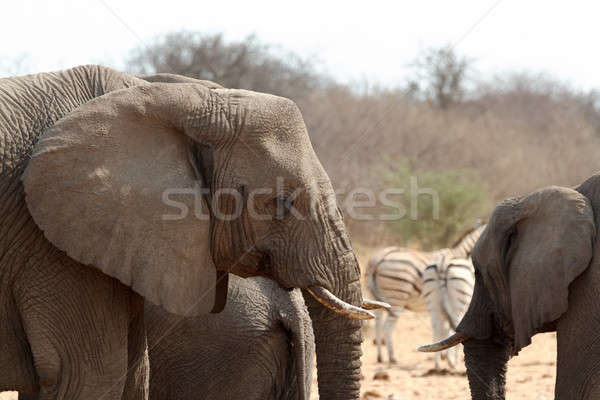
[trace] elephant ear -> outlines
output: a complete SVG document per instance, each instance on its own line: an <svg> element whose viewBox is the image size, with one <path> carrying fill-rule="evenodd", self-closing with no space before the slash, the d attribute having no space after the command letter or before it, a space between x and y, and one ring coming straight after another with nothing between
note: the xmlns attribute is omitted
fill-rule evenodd
<svg viewBox="0 0 600 400"><path fill-rule="evenodd" d="M492 218L493 229L502 231L501 235L496 235L498 252L497 256L508 275L511 311L515 337L515 353L529 344L533 335L542 330L544 325L557 320L568 309L568 292L570 283L588 267L592 257L595 232L594 215L588 199L577 191L567 188L551 187L535 192L515 203L498 207Z"/></svg>
<svg viewBox="0 0 600 400"><path fill-rule="evenodd" d="M209 247L210 220L201 195L202 184L197 181L197 166L189 155L196 144L208 141L207 133L218 135L218 129L211 125L208 104L216 105L218 101L209 89L200 85L153 84L112 92L86 103L59 121L42 136L36 145L23 177L27 205L33 218L48 240L75 260L97 268L127 285L150 301L177 315L193 315L219 311L224 307L227 290L227 275L216 271ZM185 124L199 127L194 132Z"/></svg>

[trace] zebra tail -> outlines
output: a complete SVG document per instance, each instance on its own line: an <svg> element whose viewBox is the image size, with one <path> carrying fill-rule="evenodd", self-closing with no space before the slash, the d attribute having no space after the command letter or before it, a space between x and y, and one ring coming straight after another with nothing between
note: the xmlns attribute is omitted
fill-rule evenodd
<svg viewBox="0 0 600 400"><path fill-rule="evenodd" d="M447 288L443 288L441 295L442 299L442 310L451 327L453 331L456 331L457 323L455 322L451 312L450 313L450 308Z"/></svg>
<svg viewBox="0 0 600 400"><path fill-rule="evenodd" d="M367 277L367 282L370 290L373 295L377 301L384 302L385 301L380 294L375 284L375 277L377 269L378 264L371 267ZM393 316L397 318L399 316L391 308L387 308L384 310Z"/></svg>

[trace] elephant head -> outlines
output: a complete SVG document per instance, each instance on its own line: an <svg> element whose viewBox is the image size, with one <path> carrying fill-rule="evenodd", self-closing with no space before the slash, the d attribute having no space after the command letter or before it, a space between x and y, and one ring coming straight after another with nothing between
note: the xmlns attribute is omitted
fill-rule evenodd
<svg viewBox="0 0 600 400"><path fill-rule="evenodd" d="M276 96L188 83L150 83L106 94L87 103L62 118L39 139L23 177L28 209L50 242L77 261L97 268L127 285L147 299L176 314L191 315L220 310L224 305L228 271L244 277L265 275L286 288L300 287L310 294L309 308L315 328L320 382L327 381L330 386L320 385L322 398L358 398L360 371L361 320L373 315L361 307L360 271L329 179L313 150L300 112L293 102Z"/></svg>
<svg viewBox="0 0 600 400"><path fill-rule="evenodd" d="M599 177L594 176L575 189L556 187L542 189L523 197L506 200L496 207L484 232L476 244L472 255L476 279L473 296L469 307L453 336L435 344L421 347L420 351L438 351L463 342L465 350L465 358L471 391L473 399L504 399L506 362L531 342L531 337L537 333L556 329L557 321L568 311L569 285L588 268L593 256L597 223L594 219L594 208L597 212Z"/></svg>

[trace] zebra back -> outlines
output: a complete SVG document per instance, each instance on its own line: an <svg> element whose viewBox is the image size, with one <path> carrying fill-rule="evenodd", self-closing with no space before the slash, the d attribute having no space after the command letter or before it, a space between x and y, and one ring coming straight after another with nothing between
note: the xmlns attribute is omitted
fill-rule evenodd
<svg viewBox="0 0 600 400"><path fill-rule="evenodd" d="M484 224L465 234L452 248L445 248L430 252L424 252L402 247L390 247L379 250L370 259L367 271L367 280L370 291L377 300L387 302L393 307L398 308L405 307L416 311L424 309L426 299L422 298L423 286L423 274L427 266L440 263L439 259L454 260L468 258L476 242L485 228Z"/></svg>
<svg viewBox="0 0 600 400"><path fill-rule="evenodd" d="M469 258L456 258L441 256L436 263L427 267L424 274L424 296L430 310L435 310L438 319L443 315L448 321L454 330L462 318L468 307L471 299L475 281L473 264Z"/></svg>
<svg viewBox="0 0 600 400"><path fill-rule="evenodd" d="M431 257L429 253L422 252L411 249L399 247L389 247L378 252L370 259L368 271L368 282L370 290L377 299L388 303L394 308L407 308L416 311L421 311L425 309L425 305L421 295L422 289L422 274L427 264L431 262Z"/></svg>

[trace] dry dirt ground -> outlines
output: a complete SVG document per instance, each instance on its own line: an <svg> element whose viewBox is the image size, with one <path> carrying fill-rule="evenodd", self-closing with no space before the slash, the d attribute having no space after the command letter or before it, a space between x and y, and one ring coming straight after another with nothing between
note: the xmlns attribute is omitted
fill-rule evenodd
<svg viewBox="0 0 600 400"><path fill-rule="evenodd" d="M406 311L397 324L394 344L398 365L376 364L376 348L373 342L374 333L372 321L365 326L365 341L363 345L363 365L362 400L418 400L469 399L468 382L462 365L457 372L432 373L433 363L433 356L415 351L418 346L429 342L431 337L428 314L424 313L418 314ZM554 333L536 335L532 344L523 350L520 355L510 361L507 385L507 400L548 400L553 399L555 372L556 339ZM382 369L389 375L389 380L374 380L374 374ZM312 387L311 400L318 400L316 379L315 375ZM11 400L17 398L7 394L0 394L0 400Z"/></svg>
<svg viewBox="0 0 600 400"><path fill-rule="evenodd" d="M394 336L394 350L399 363L394 365L376 363L376 347L373 343L375 325L371 322L365 326L365 340L363 344L363 363L362 400L386 400L391 399L400 400L433 399L438 400L469 399L470 395L464 364L455 372L444 371L438 374L431 371L434 366L433 355L417 352L416 348L420 345L430 343L431 333L429 318L427 313L413 313L406 310L398 322ZM555 373L556 337L554 333L536 335L531 345L522 350L520 354L509 362L507 382L507 400L553 400ZM377 371L385 371L389 376L388 380L373 379ZM316 380L315 376L313 383L311 400L318 400ZM384 359L387 359L387 353L384 349Z"/></svg>

